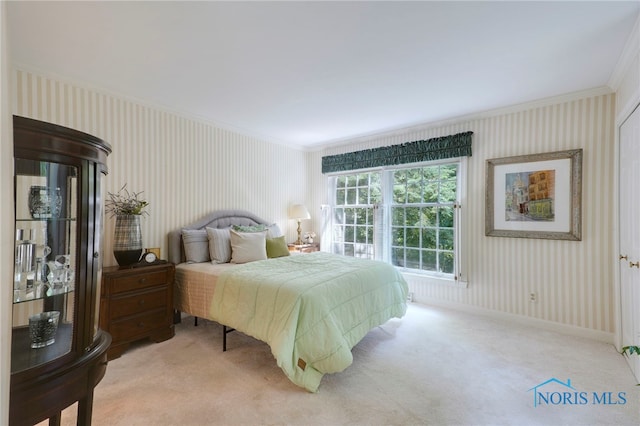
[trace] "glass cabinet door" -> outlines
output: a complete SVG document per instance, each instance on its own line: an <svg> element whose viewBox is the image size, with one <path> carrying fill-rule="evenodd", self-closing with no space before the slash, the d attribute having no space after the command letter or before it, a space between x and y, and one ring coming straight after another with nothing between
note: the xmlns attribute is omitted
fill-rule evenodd
<svg viewBox="0 0 640 426"><path fill-rule="evenodd" d="M55 124L24 117L13 116L15 221L14 226L14 278L11 290L6 282L5 291L12 291L13 302L9 412L9 424L22 425L37 424L49 418L49 424L59 424L62 410L77 402L78 424L91 425L91 419L94 387L103 379L107 366L107 353L112 337L94 325L100 314L96 302L99 298L98 276L101 262L100 250L102 214L100 179L107 171L106 160L111 151L110 145L95 136Z"/></svg>
<svg viewBox="0 0 640 426"><path fill-rule="evenodd" d="M76 166L44 161L15 159L15 257L13 291L13 321L11 371L15 373L46 363L64 355L72 350L75 312L76 268L79 259L78 242L78 170Z"/></svg>

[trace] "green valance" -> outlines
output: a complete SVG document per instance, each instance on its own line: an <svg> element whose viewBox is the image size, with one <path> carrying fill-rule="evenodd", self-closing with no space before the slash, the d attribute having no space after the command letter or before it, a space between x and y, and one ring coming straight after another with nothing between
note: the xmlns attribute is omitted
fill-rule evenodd
<svg viewBox="0 0 640 426"><path fill-rule="evenodd" d="M377 167L437 160L472 155L471 144L473 132L469 131L453 135L404 143L402 144L322 157L322 173L328 173Z"/></svg>

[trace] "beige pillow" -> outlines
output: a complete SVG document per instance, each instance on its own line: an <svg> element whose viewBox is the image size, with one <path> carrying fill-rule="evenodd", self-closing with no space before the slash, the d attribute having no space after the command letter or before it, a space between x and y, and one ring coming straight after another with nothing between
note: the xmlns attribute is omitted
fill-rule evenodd
<svg viewBox="0 0 640 426"><path fill-rule="evenodd" d="M241 233L232 229L230 230L231 252L231 263L236 263L238 264L267 259L266 248L266 237L267 231L259 232Z"/></svg>

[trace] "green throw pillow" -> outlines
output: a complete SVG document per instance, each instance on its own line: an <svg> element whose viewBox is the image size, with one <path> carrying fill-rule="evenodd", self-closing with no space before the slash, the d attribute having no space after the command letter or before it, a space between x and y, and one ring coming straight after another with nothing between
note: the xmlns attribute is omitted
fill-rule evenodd
<svg viewBox="0 0 640 426"><path fill-rule="evenodd" d="M274 258L286 256L290 255L284 236L273 238L266 238L266 250L268 258Z"/></svg>

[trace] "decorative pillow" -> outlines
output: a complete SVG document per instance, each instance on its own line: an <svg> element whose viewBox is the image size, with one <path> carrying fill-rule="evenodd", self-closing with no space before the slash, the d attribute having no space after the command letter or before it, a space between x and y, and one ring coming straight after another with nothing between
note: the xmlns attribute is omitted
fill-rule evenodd
<svg viewBox="0 0 640 426"><path fill-rule="evenodd" d="M185 254L187 263L200 263L210 261L209 252L209 243L207 233L205 229L197 230L192 230L182 229L182 236Z"/></svg>
<svg viewBox="0 0 640 426"><path fill-rule="evenodd" d="M279 227L275 222L274 224L268 225L267 228L268 233L267 236L269 238L275 238L279 237L283 235Z"/></svg>
<svg viewBox="0 0 640 426"><path fill-rule="evenodd" d="M245 233L250 233L266 231L267 230L267 226L262 224L257 224L259 225L232 225L231 229L232 229L238 232Z"/></svg>
<svg viewBox="0 0 640 426"><path fill-rule="evenodd" d="M274 258L286 256L290 255L287 244L284 236L273 238L266 238L266 252L268 258Z"/></svg>
<svg viewBox="0 0 640 426"><path fill-rule="evenodd" d="M232 229L230 232L231 248L231 263L236 263L238 264L267 259L266 246L266 230L262 232L238 232Z"/></svg>
<svg viewBox="0 0 640 426"><path fill-rule="evenodd" d="M231 259L231 253L230 230L229 228L220 229L207 227L206 231L208 238L208 246L211 263L216 264L229 263Z"/></svg>
<svg viewBox="0 0 640 426"><path fill-rule="evenodd" d="M267 238L275 238L283 235L278 225L276 223L269 225L260 224L254 225L232 225L230 228L238 232L246 232L244 233L253 232L257 232L268 231Z"/></svg>

